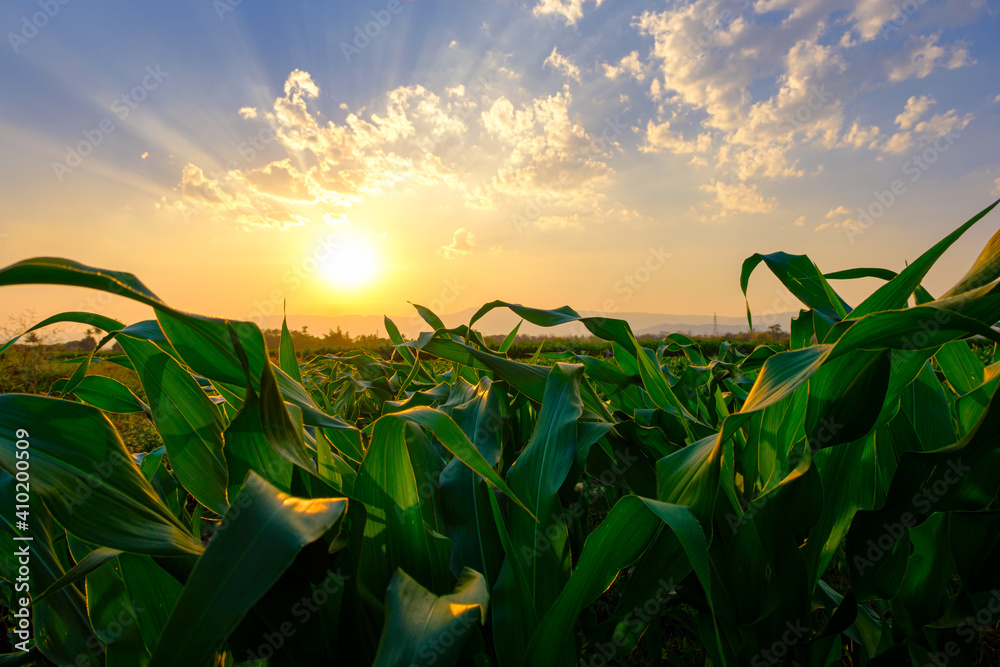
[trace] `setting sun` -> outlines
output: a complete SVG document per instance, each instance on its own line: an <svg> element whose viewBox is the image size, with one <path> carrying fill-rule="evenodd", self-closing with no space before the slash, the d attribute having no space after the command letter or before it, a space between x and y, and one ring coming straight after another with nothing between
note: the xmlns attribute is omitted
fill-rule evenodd
<svg viewBox="0 0 1000 667"><path fill-rule="evenodd" d="M369 283L375 275L377 267L376 255L368 244L357 240L347 240L336 244L329 258L325 260L321 268L322 273L327 280L333 284L342 287L356 287Z"/></svg>

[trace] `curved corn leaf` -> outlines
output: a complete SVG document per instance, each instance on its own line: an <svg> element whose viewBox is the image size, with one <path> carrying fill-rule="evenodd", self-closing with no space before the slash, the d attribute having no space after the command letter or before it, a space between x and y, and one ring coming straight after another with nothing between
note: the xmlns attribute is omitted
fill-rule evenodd
<svg viewBox="0 0 1000 667"><path fill-rule="evenodd" d="M896 277L880 288L855 308L851 313L851 319L857 319L875 312L893 310L903 307L909 297L917 288L933 265L947 249L971 227L994 208L1000 201L1000 199L984 209L919 257L916 261L909 265ZM975 281L983 277L982 269L974 266L970 273L945 296L956 295L955 288L964 288L965 283L970 285ZM977 285L985 284L981 282Z"/></svg>
<svg viewBox="0 0 1000 667"><path fill-rule="evenodd" d="M524 664L533 666L570 665L575 663L575 651L570 638L570 632L581 610L611 585L619 571L635 562L647 547L659 530L664 529L674 536L673 547L682 557L667 561L671 565L661 571L663 588L648 592L659 607L659 597L678 587L681 581L693 568L710 601L712 590L706 539L701 527L688 508L629 495L617 503L601 524L587 540L578 565L569 582L537 627L528 646Z"/></svg>
<svg viewBox="0 0 1000 667"><path fill-rule="evenodd" d="M278 579L304 547L318 539L335 525L345 513L347 500L343 498L301 499L282 493L252 473L223 519L223 524L192 572L161 634L149 667L182 666L210 664L226 639L246 613Z"/></svg>
<svg viewBox="0 0 1000 667"><path fill-rule="evenodd" d="M782 252L768 254L754 254L745 260L742 267L740 285L746 299L749 280L753 270L763 261L786 288L805 305L832 320L839 320L845 318L850 309L829 284L824 276L810 259L804 255L793 255ZM753 326L749 304L747 299L747 319L752 332Z"/></svg>
<svg viewBox="0 0 1000 667"><path fill-rule="evenodd" d="M134 413L141 412L150 415L150 408L144 403L127 387L113 378L99 375L90 375L83 378L73 389L73 394L83 401L106 412L119 413Z"/></svg>
<svg viewBox="0 0 1000 667"><path fill-rule="evenodd" d="M121 336L118 341L136 369L149 403L153 421L166 447L167 453L180 482L201 504L219 514L224 514L227 506L226 491L228 475L223 452L223 436L224 424L219 411L191 375L180 366L174 359L151 342Z"/></svg>
<svg viewBox="0 0 1000 667"><path fill-rule="evenodd" d="M202 550L201 546L163 504L135 465L111 423L95 408L63 400L16 394L0 395L0 429L11 433L30 420L32 491L40 497L56 519L73 534L89 542L121 550L158 555L199 555ZM3 440L0 444L0 467L12 474L16 473L16 450L13 441Z"/></svg>
<svg viewBox="0 0 1000 667"><path fill-rule="evenodd" d="M78 323L96 327L110 333L122 329L125 325L111 318L92 313L72 311L61 313L45 319L29 328L0 346L0 353L2 353L17 342L20 338L29 333L53 324L68 322Z"/></svg>
<svg viewBox="0 0 1000 667"><path fill-rule="evenodd" d="M386 620L373 666L392 667L398 665L455 665L467 636L475 626L484 622L489 599L486 583L481 573L465 568L459 576L453 594L435 596L402 570L398 570L386 590Z"/></svg>

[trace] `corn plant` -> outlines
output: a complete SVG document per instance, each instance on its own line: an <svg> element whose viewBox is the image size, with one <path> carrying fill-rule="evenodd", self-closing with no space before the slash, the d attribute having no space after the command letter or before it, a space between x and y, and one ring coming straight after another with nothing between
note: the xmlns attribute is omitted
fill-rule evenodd
<svg viewBox="0 0 1000 667"><path fill-rule="evenodd" d="M790 350L761 345L746 355L724 344L712 358L687 336L670 335L658 350L641 347L625 321L493 301L456 329L417 305L429 330L409 342L385 319L395 349L389 360L366 350L298 359L286 324L273 358L256 324L194 315L169 306L134 276L55 258L28 259L0 270L0 285L50 284L112 292L152 307L157 319L128 325L95 313L63 312L31 328L72 321L105 332L98 349L117 341L124 353L109 361L134 373L142 396L100 371L92 353L44 395L0 394L0 576L11 643L23 650L0 657L0 664L112 665L538 665L670 664L668 630L694 641L705 665L877 665L973 664L981 631L1000 621L1000 508L1000 407L995 406L1000 364L974 355L966 339L1000 340L1000 232L953 288L936 299L920 284L937 259L996 202L898 272L868 267L825 274L805 255L755 254L742 265L742 291L756 268L764 264L804 306L792 324ZM525 363L507 356L518 328L493 348L475 328L479 319L499 307L541 327L578 322L613 348L609 359L569 353ZM157 450L132 455L107 414L145 414L164 441ZM836 281L875 277L885 283L854 308L835 292ZM683 354L684 365L667 366L667 354Z"/></svg>

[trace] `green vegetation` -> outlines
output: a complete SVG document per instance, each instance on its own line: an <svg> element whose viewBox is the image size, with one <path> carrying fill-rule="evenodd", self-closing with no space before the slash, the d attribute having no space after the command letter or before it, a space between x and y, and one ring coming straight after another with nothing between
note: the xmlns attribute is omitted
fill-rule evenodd
<svg viewBox="0 0 1000 667"><path fill-rule="evenodd" d="M468 325L448 330L434 313L418 306L429 332L406 342L388 319L392 356L365 348L299 358L287 325L274 340L275 358L255 324L195 316L167 306L135 277L54 258L27 260L0 270L0 284L72 284L116 293L154 307L156 320L127 325L92 313L64 313L40 323L77 322L106 332L97 349L118 342L123 352L102 360L92 351L54 383L29 385L50 395L0 394L0 571L11 645L19 644L18 548L30 551L31 647L26 659L61 665L498 665L704 664L709 665L861 665L994 664L1000 605L1000 474L1000 366L995 358L1000 316L1000 232L955 287L936 299L920 285L935 261L993 205L898 272L866 268L823 274L805 255L754 255L742 266L742 290L762 262L804 305L787 341L744 348L722 341L714 351L677 333L651 347L639 343L625 322L499 302L484 305ZM610 355L538 350L526 361L510 355L516 334L488 342L474 328L494 308L508 308L539 327L581 321ZM834 290L836 280L879 278L885 283L853 309ZM156 430L155 443L123 430L118 414L145 420ZM30 476L30 511L16 509L25 491ZM25 356L12 342L0 352Z"/></svg>
<svg viewBox="0 0 1000 667"><path fill-rule="evenodd" d="M387 360L395 354L396 345L392 340L372 334L352 337L338 327L336 331L331 330L322 337L313 336L305 326L302 330L288 330L297 355L337 354L362 349L377 353ZM515 335L512 343L508 343L506 351L507 357L513 359L533 358L540 350L543 354L540 358L548 358L568 352L592 356L611 356L612 343L594 336L580 337L537 336ZM774 344L783 349L788 349L788 335L780 331L780 325L774 325L769 331L720 337L690 337L704 353L716 356L723 345L733 347L746 354L762 343ZM279 347L282 333L280 329L265 329L262 333L269 349L273 356ZM641 346L655 350L660 347L662 339L647 334L635 338ZM498 349L505 341L506 336L482 336L483 340L494 349ZM683 352L678 348L665 351L666 356L683 357Z"/></svg>

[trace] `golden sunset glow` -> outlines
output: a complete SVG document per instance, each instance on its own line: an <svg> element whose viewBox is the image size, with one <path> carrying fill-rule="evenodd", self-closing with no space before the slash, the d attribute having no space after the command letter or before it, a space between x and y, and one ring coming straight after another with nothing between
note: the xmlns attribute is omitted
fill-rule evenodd
<svg viewBox="0 0 1000 667"><path fill-rule="evenodd" d="M361 287L371 282L376 275L378 267L377 259L370 245L360 240L352 239L340 243L333 249L330 257L322 262L321 271L324 278L335 286L356 288Z"/></svg>
<svg viewBox="0 0 1000 667"><path fill-rule="evenodd" d="M493 299L613 314L642 328L746 320L739 267L754 251L805 254L829 272L852 266L903 267L940 238L946 221L976 212L1000 191L1000 88L990 75L1000 64L995 32L1000 16L983 3L935 0L901 19L892 0L854 0L845 3L553 0L514 2L399 2L399 12L353 3L291 3L309 15L234 2L185 2L137 7L111 0L131 12L163 12L162 20L107 21L95 14L85 28L62 12L38 28L16 3L7 8L5 90L25 91L24 101L0 109L1 267L34 256L64 257L105 269L131 271L177 308L235 318L259 312L269 326L281 326L278 304L286 304L290 322L374 332L388 314L413 336L425 325L410 303L433 304L449 324ZM92 296L61 289L10 288L4 295L7 316L33 323L56 312L84 310ZM763 277L749 286L751 303L763 302L786 323L800 304ZM121 322L151 317L146 307L121 299L98 305ZM860 302L874 285L855 279L837 287L847 302ZM195 32L183 49L161 33L174 19ZM941 277L965 270L958 250L942 257ZM291 58L282 39L260 38L274 28L300 46ZM934 294L950 287L932 271L924 286ZM969 246L985 243L989 230L971 230ZM115 51L93 51L91 42L118 44Z"/></svg>

